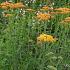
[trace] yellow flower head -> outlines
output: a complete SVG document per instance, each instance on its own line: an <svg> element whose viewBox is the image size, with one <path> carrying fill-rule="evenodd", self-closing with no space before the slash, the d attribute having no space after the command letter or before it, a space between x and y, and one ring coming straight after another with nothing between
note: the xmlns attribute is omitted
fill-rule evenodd
<svg viewBox="0 0 70 70"><path fill-rule="evenodd" d="M54 36L45 34L40 34L37 38L37 42L55 42L56 40L57 39L52 37Z"/></svg>

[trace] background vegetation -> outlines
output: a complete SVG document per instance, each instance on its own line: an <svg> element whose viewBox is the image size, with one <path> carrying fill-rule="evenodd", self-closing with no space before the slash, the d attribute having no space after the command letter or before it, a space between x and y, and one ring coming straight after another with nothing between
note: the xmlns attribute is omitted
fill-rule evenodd
<svg viewBox="0 0 70 70"><path fill-rule="evenodd" d="M70 5L69 4L70 0L40 0L36 0L33 4L33 1L29 0L22 0L23 4L27 7L24 9L19 9L9 10L5 10L0 8L0 70L70 70L70 22L67 23L69 24L60 24L60 20L61 21L65 18L70 16L70 14L55 14L53 19L51 19L48 21L38 21L38 19L35 19L37 12L39 12L40 8L45 5L47 5L54 8L64 7L68 7L69 9ZM37 44L37 37L42 33L46 33L54 36L59 39L57 41L52 43L48 42L44 42L40 44ZM10 17L5 17L4 18L3 13L9 13L13 15ZM36 10L34 12L25 10L29 8ZM14 3L16 2L20 2L20 0L9 0ZM0 0L0 5L3 2L5 2L5 0ZM44 11L47 12L49 11ZM54 6L53 4L54 2Z"/></svg>

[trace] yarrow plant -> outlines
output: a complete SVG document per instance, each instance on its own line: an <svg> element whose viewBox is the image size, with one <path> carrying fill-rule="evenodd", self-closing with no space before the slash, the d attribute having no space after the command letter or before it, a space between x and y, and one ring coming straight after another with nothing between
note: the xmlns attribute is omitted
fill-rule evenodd
<svg viewBox="0 0 70 70"><path fill-rule="evenodd" d="M40 20L48 20L52 18L52 16L50 14L46 13L37 13L37 18Z"/></svg>
<svg viewBox="0 0 70 70"><path fill-rule="evenodd" d="M42 33L43 34L39 34L41 35L37 37L37 42L54 42L58 39L55 38L51 35L46 34Z"/></svg>
<svg viewBox="0 0 70 70"><path fill-rule="evenodd" d="M0 1L0 70L70 70L70 11L69 0L22 0L24 1L16 0L9 0L4 2L4 0Z"/></svg>
<svg viewBox="0 0 70 70"><path fill-rule="evenodd" d="M0 4L0 8L5 9L13 9L20 8L24 8L26 6L22 5L24 4L20 2L18 3L12 3L5 1L7 2L4 2Z"/></svg>

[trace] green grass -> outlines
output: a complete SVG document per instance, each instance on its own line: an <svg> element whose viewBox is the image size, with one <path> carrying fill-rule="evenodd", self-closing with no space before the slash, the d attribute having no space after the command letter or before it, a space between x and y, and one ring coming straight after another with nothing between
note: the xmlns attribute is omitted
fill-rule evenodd
<svg viewBox="0 0 70 70"><path fill-rule="evenodd" d="M5 12L10 13L14 14L13 15L12 17L8 17L8 18L2 16L2 13L0 16L0 70L70 70L70 23L69 23L66 25L60 24L60 21L69 16L69 14L63 15L55 15L54 18L48 21L38 21L36 18L35 20L36 12L25 12L25 14L23 9L22 11L23 15L21 16L17 15L20 14L20 10L18 9L16 10L10 10ZM41 44L38 45L37 42L37 37L42 33L46 33L54 36L59 39L57 40L59 41L57 41L53 43L45 42ZM33 9L40 8L39 5L38 7L39 3L44 4L41 1L40 2L37 2L34 4L32 4ZM61 7L61 4L60 6L56 5L53 7ZM58 1L55 1L55 5L56 3ZM66 6L64 5L63 5L64 7ZM3 11L5 10L0 10Z"/></svg>

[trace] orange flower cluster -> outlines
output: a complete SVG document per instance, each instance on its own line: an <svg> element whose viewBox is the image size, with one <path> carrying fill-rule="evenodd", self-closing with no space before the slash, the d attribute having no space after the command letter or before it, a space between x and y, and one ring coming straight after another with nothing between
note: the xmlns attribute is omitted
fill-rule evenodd
<svg viewBox="0 0 70 70"><path fill-rule="evenodd" d="M61 11L70 11L70 8L58 8L54 10Z"/></svg>
<svg viewBox="0 0 70 70"><path fill-rule="evenodd" d="M48 20L53 17L49 14L47 13L38 13L36 17L40 20Z"/></svg>
<svg viewBox="0 0 70 70"><path fill-rule="evenodd" d="M70 8L58 8L54 10L58 11L60 11L55 13L59 14L65 14L70 13Z"/></svg>
<svg viewBox="0 0 70 70"><path fill-rule="evenodd" d="M57 39L52 37L54 36L45 34L39 34L41 35L37 37L37 42L55 42L56 40Z"/></svg>
<svg viewBox="0 0 70 70"><path fill-rule="evenodd" d="M52 12L48 13L53 15L54 14L66 14L70 13L70 11L66 11L64 12Z"/></svg>
<svg viewBox="0 0 70 70"><path fill-rule="evenodd" d="M39 10L49 10L50 8L48 6L44 6Z"/></svg>
<svg viewBox="0 0 70 70"><path fill-rule="evenodd" d="M19 3L15 3L13 7L14 8L24 8L25 7L21 2Z"/></svg>
<svg viewBox="0 0 70 70"><path fill-rule="evenodd" d="M68 17L64 19L61 23L64 23L67 22L65 23L70 22L70 17Z"/></svg>
<svg viewBox="0 0 70 70"><path fill-rule="evenodd" d="M0 4L0 8L5 9L10 9L11 8L12 9L21 8L25 7L21 2L17 3L13 4L15 3L7 2L7 1Z"/></svg>

